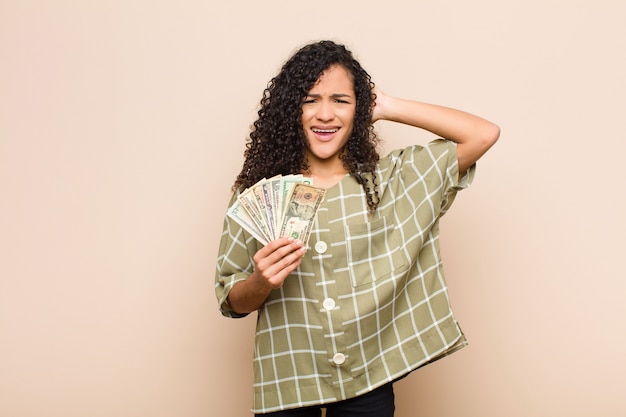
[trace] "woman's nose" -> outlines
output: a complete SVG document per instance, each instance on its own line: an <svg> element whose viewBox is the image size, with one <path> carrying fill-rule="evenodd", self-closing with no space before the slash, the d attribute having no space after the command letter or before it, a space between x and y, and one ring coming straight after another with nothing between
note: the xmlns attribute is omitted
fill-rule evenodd
<svg viewBox="0 0 626 417"><path fill-rule="evenodd" d="M319 104L316 115L317 119L323 121L328 121L333 119L334 117L334 111L333 111L331 103L323 101L319 103Z"/></svg>

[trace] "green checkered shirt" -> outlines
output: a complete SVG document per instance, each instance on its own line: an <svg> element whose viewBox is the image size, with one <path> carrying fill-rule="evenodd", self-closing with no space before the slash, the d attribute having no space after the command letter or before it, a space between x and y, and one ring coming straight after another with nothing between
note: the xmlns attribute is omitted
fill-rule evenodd
<svg viewBox="0 0 626 417"><path fill-rule="evenodd" d="M474 174L474 166L459 183L456 145L451 141L437 140L425 146L414 146L394 152L379 161L376 171L379 187L380 204L375 214L369 214L363 189L350 174L328 190L312 231L308 250L300 266L287 279L282 287L273 291L258 312L254 357L254 412L259 413L334 402L361 395L459 349L467 343L451 311L439 249L439 219L451 205L457 191L468 186ZM235 222L226 216L217 262L216 293L223 315L230 317L241 317L229 309L227 297L232 285L252 274L254 265L252 257L262 246Z"/></svg>

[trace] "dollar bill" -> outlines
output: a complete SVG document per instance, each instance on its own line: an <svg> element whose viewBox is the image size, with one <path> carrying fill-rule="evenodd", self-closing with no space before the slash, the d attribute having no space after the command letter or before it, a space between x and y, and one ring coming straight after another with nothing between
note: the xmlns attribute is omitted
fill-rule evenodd
<svg viewBox="0 0 626 417"><path fill-rule="evenodd" d="M279 237L283 237L288 236L300 240L306 244L308 241L315 217L324 197L325 191L324 189L314 187L306 184L296 183L291 191L287 200L286 209L283 218Z"/></svg>
<svg viewBox="0 0 626 417"><path fill-rule="evenodd" d="M299 175L278 175L269 179L263 179L239 194L236 200L228 210L227 215L249 232L252 236L264 245L271 241L286 236L290 236L307 244L317 211L324 198L325 190L313 186L313 180Z"/></svg>
<svg viewBox="0 0 626 417"><path fill-rule="evenodd" d="M227 215L231 218L250 233L253 237L263 244L266 245L268 242L267 238L266 238L245 209L243 207L241 203L237 200L227 211Z"/></svg>
<svg viewBox="0 0 626 417"><path fill-rule="evenodd" d="M257 198L254 191L255 187L246 190L238 196L238 200L249 215L266 241L271 241L273 237L270 233L268 228L264 219L264 215L261 211L261 207L257 203Z"/></svg>
<svg viewBox="0 0 626 417"><path fill-rule="evenodd" d="M280 217L282 213L282 199L281 195L282 191L281 176L277 176L269 179L264 185L264 194L268 195L270 203L272 208L272 212L270 216L267 217L273 221L272 226L273 231L274 229L274 236L278 236L277 235L280 225Z"/></svg>
<svg viewBox="0 0 626 417"><path fill-rule="evenodd" d="M285 214L287 207L287 202L295 184L300 183L309 185L313 185L313 179L304 177L301 175L289 175L281 178L281 212Z"/></svg>

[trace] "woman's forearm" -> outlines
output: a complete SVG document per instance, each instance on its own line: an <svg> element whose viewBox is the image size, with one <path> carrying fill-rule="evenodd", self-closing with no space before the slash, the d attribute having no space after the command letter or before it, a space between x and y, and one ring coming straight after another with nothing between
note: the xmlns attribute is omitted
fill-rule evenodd
<svg viewBox="0 0 626 417"><path fill-rule="evenodd" d="M386 120L414 126L429 131L438 136L456 142L458 154L460 172L464 171L477 161L499 138L500 130L498 126L482 118L466 112L442 106L388 96L383 93L377 92L378 96L374 110L375 120Z"/></svg>
<svg viewBox="0 0 626 417"><path fill-rule="evenodd" d="M230 291L228 297L228 304L233 311L240 314L245 314L253 312L262 306L273 288L261 285L258 279L257 280L253 274L245 280L237 282Z"/></svg>

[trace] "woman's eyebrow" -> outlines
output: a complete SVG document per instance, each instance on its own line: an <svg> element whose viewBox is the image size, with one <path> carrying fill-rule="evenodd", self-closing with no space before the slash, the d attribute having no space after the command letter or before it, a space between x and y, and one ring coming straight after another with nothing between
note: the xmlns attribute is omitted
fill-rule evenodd
<svg viewBox="0 0 626 417"><path fill-rule="evenodd" d="M334 93L330 95L334 98L345 97L352 97L352 95L345 93ZM321 97L321 94L315 93L310 93L306 95L308 96L307 97L317 98Z"/></svg>

